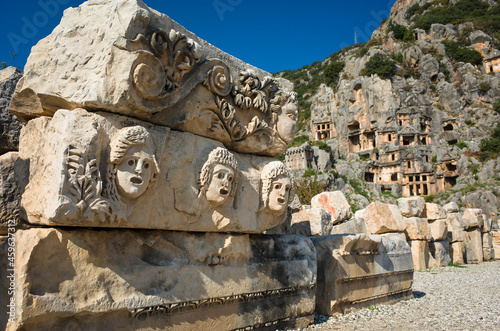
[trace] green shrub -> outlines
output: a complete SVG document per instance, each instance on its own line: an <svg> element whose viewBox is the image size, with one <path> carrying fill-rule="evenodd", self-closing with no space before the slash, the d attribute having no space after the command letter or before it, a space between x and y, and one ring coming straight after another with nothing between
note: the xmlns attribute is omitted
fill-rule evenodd
<svg viewBox="0 0 500 331"><path fill-rule="evenodd" d="M324 71L324 77L325 83L331 86L336 86L338 82L340 75L340 73L344 70L345 64L344 62L334 61L332 61L326 68Z"/></svg>
<svg viewBox="0 0 500 331"><path fill-rule="evenodd" d="M298 195L299 199L302 204L310 204L311 200L314 196L323 192L326 186L326 183L319 181L316 176L312 177L307 177L297 181L296 186L296 194Z"/></svg>
<svg viewBox="0 0 500 331"><path fill-rule="evenodd" d="M281 155L276 156L276 159L282 162L284 162L285 158L285 154L281 154Z"/></svg>
<svg viewBox="0 0 500 331"><path fill-rule="evenodd" d="M371 57L367 62L365 66L359 74L368 76L373 74L377 74L380 78L384 79L388 79L393 76L396 72L396 67L395 62L391 60L386 58L382 53L377 53Z"/></svg>
<svg viewBox="0 0 500 331"><path fill-rule="evenodd" d="M483 94L487 93L491 88L491 84L488 82L482 82L481 84L480 82L479 88L479 92Z"/></svg>
<svg viewBox="0 0 500 331"><path fill-rule="evenodd" d="M301 136L296 136L293 140L291 145L289 146L292 147L296 147L301 145L309 141L309 139L307 135L299 135Z"/></svg>
<svg viewBox="0 0 500 331"><path fill-rule="evenodd" d="M400 24L395 24L391 21L388 27L388 31L391 32L393 32L394 38L398 40L403 40L404 37L407 31L407 28L404 26Z"/></svg>
<svg viewBox="0 0 500 331"><path fill-rule="evenodd" d="M465 122L465 124L469 125L473 125L474 123L472 120L468 119L467 119L463 122Z"/></svg>
<svg viewBox="0 0 500 331"><path fill-rule="evenodd" d="M1 62L0 66L0 70L5 69L7 67L6 62Z"/></svg>
<svg viewBox="0 0 500 331"><path fill-rule="evenodd" d="M451 74L448 68L445 64L441 64L440 67L440 72L444 74L446 78L446 79L449 83L450 79L450 74Z"/></svg>
<svg viewBox="0 0 500 331"><path fill-rule="evenodd" d="M324 150L328 152L331 152L331 147L323 141L313 141L309 143L309 145L314 146L316 146L322 150Z"/></svg>
<svg viewBox="0 0 500 331"><path fill-rule="evenodd" d="M457 42L446 40L442 42L445 46L446 55L459 62L466 62L470 63L474 65L481 65L483 62L483 56L478 51L470 49L469 48L460 46Z"/></svg>
<svg viewBox="0 0 500 331"><path fill-rule="evenodd" d="M303 175L303 177L308 177L315 176L317 174L315 170L311 169L306 169Z"/></svg>
<svg viewBox="0 0 500 331"><path fill-rule="evenodd" d="M493 132L490 138L486 138L481 141L480 148L480 158L482 162L486 160L495 158L500 156L500 122L499 122Z"/></svg>
<svg viewBox="0 0 500 331"><path fill-rule="evenodd" d="M391 54L391 58L397 62L399 63L403 63L403 56L401 52L398 52L398 54L392 53Z"/></svg>
<svg viewBox="0 0 500 331"><path fill-rule="evenodd" d="M367 47L364 47L360 48L357 55L359 56L357 57L362 57L366 55L368 53L368 49Z"/></svg>
<svg viewBox="0 0 500 331"><path fill-rule="evenodd" d="M432 161L434 163L438 162L437 161L437 155L436 155L432 156L431 162Z"/></svg>
<svg viewBox="0 0 500 331"><path fill-rule="evenodd" d="M468 144L466 142L462 141L458 141L456 144L457 147L461 149L469 147L468 146Z"/></svg>
<svg viewBox="0 0 500 331"><path fill-rule="evenodd" d="M496 112L500 114L500 99L497 99L493 104L493 108Z"/></svg>

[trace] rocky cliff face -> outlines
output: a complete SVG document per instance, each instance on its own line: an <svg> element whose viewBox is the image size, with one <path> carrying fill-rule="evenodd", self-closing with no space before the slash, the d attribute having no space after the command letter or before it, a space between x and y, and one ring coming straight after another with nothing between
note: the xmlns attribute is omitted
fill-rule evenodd
<svg viewBox="0 0 500 331"><path fill-rule="evenodd" d="M390 15L373 34L369 43L354 45L334 54L325 60L300 69L296 72L284 72L279 74L294 80L303 112L301 118L305 124L298 127L313 140L324 140L338 155L336 171L347 177L364 176L366 195L378 200L382 193L390 191L394 196L431 196L427 199L453 200L465 207L478 207L488 199L489 209L498 209L500 158L483 164L479 160L481 140L489 136L500 120L500 113L494 110L496 101L500 100L499 31L500 7L495 1L463 0L458 1L398 0L394 5ZM364 171L351 171L360 168L359 161ZM352 152L358 154L359 158L351 156ZM474 193L480 186L481 192ZM481 198L485 193L489 198Z"/></svg>

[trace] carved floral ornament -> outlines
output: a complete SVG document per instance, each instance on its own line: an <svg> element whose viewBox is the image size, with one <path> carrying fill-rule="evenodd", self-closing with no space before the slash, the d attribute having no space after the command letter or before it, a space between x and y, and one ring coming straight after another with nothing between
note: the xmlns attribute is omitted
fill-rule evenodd
<svg viewBox="0 0 500 331"><path fill-rule="evenodd" d="M152 114L165 110L188 95L197 85L201 84L214 94L214 101L218 107L216 113L233 142L241 141L252 135L256 135L257 139L266 141L272 146L288 145L293 138L297 114L295 94L281 91L272 77L260 78L251 68L241 72L235 81L230 70L224 62L216 59L206 59L202 53L201 46L191 39L172 29L169 33L150 27L150 33L140 34L133 40L128 40L127 49L137 53L137 57L132 66L131 72L132 94L136 102L147 109ZM295 108L282 116L284 107Z"/></svg>

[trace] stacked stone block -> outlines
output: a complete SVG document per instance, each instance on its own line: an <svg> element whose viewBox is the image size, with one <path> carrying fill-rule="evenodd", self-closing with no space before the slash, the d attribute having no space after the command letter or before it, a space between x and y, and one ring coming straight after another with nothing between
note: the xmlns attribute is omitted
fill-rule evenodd
<svg viewBox="0 0 500 331"><path fill-rule="evenodd" d="M431 268L443 266L447 266L451 261L449 250L448 231L446 219L447 215L443 208L437 204L430 203L426 203L426 215L429 223L430 233L429 250L430 254L429 261L429 267Z"/></svg>

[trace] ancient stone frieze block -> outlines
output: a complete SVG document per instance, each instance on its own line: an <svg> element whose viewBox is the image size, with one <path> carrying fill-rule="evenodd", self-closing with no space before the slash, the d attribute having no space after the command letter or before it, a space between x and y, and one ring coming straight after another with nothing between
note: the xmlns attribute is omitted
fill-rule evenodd
<svg viewBox="0 0 500 331"><path fill-rule="evenodd" d="M221 141L228 148L240 152L274 156L284 153L287 146L293 139L297 115L296 99L291 83L281 78L272 78L270 74L249 65L221 51L187 30L166 16L151 9L139 0L101 0L83 3L80 7L66 10L61 22L51 34L42 40L33 48L25 69L25 77L19 82L9 110L25 121L33 117L46 115L50 116L59 109L85 109L109 111Z"/></svg>
<svg viewBox="0 0 500 331"><path fill-rule="evenodd" d="M82 109L70 110L59 110L52 118L44 117L31 120L23 130L21 140L21 158L30 162L30 179L22 198L22 205L27 214L28 221L33 224L94 227L140 228L191 231L260 233L282 223L287 215L287 207L294 197L294 180L282 163L271 158L229 152L220 142L191 134L108 113L90 113Z"/></svg>
<svg viewBox="0 0 500 331"><path fill-rule="evenodd" d="M410 248L404 239L397 235L371 235L360 234L356 235L334 235L316 238L312 239L316 247L318 260L317 312L324 315L332 315L342 313L376 304L392 303L404 298L408 298L412 296L413 267Z"/></svg>
<svg viewBox="0 0 500 331"><path fill-rule="evenodd" d="M105 231L75 229L36 228L18 231L16 239L16 320L6 325L9 330L57 330L195 330L236 329L290 322L294 327L304 327L310 322L315 306L316 262L315 249L310 240L302 236L195 233L160 231L111 230Z"/></svg>

